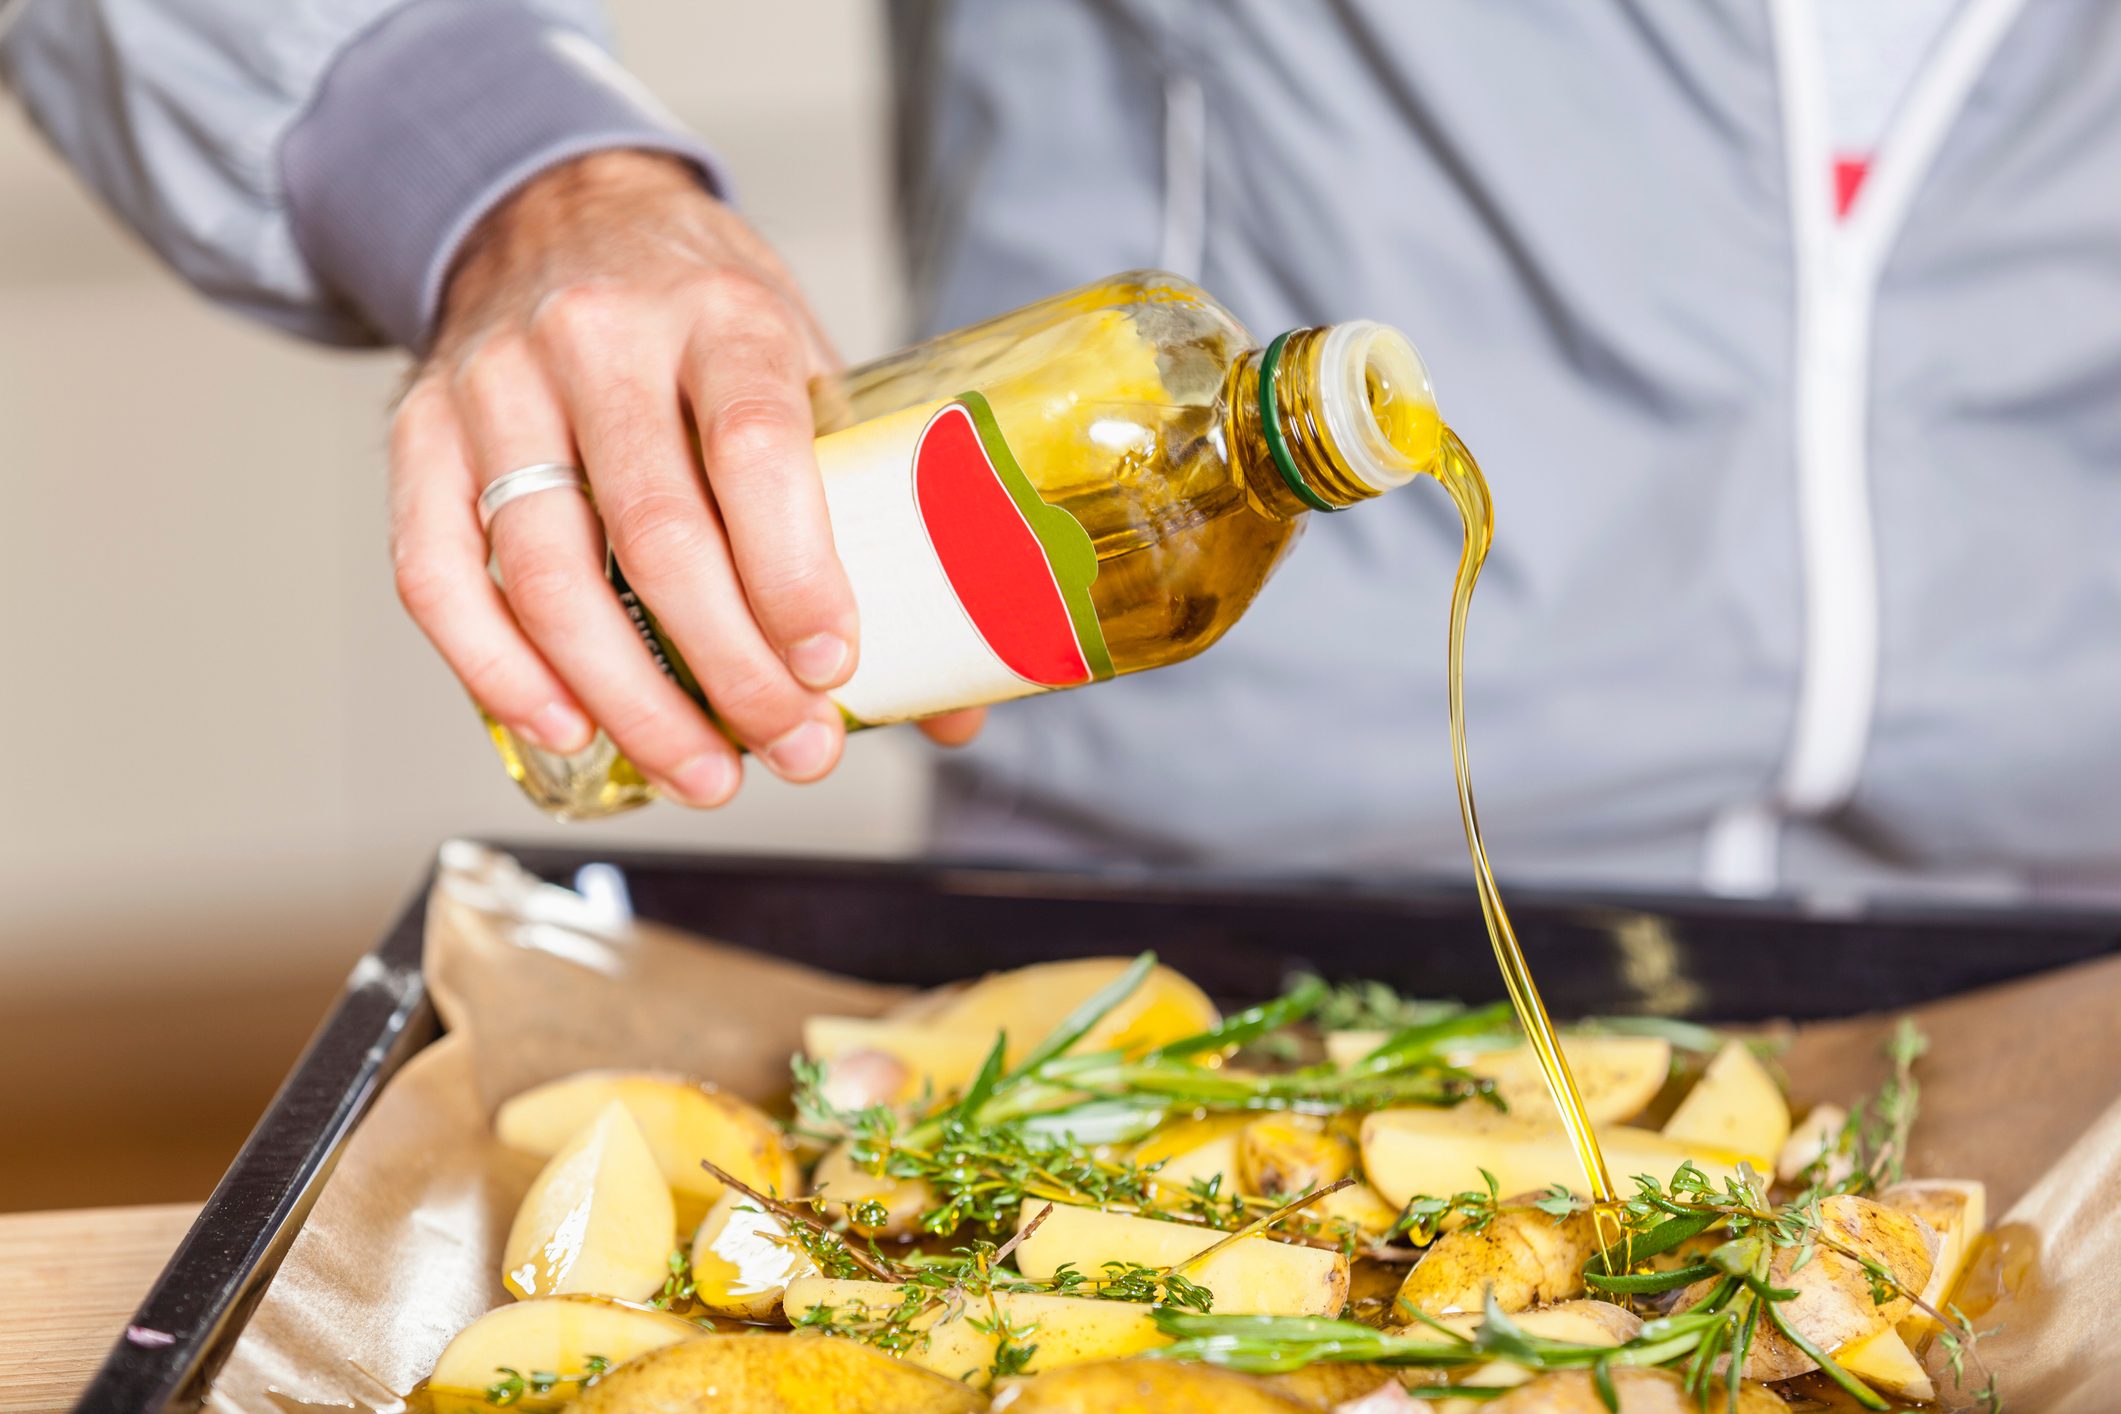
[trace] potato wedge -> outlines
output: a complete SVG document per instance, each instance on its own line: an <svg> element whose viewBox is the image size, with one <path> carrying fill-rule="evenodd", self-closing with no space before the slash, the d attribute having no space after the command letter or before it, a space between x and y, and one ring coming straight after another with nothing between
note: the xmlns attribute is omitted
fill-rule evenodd
<svg viewBox="0 0 2121 1414"><path fill-rule="evenodd" d="M1770 1264L1769 1284L1800 1293L1778 1307L1782 1315L1805 1338L1830 1355L1891 1327L1907 1315L1911 1302L1900 1296L1878 1305L1873 1299L1870 1280L1860 1263L1821 1244L1801 1267L1796 1264L1799 1248L1778 1248ZM1855 1195L1832 1195L1819 1204L1821 1232L1830 1241L1877 1261L1903 1288L1920 1292L1928 1278L1941 1243L1936 1233L1916 1217ZM1758 1330L1744 1373L1751 1379L1770 1381L1792 1378L1817 1368L1815 1363L1765 1322ZM1698 1299L1709 1289L1706 1281L1685 1289L1681 1305Z"/></svg>
<svg viewBox="0 0 2121 1414"><path fill-rule="evenodd" d="M1584 1178L1564 1133L1556 1126L1499 1114L1486 1105L1470 1102L1451 1108L1413 1108L1373 1112L1363 1121L1361 1147L1365 1177L1387 1202L1401 1208L1416 1195L1444 1196L1484 1188L1483 1168L1494 1174L1503 1195L1541 1191L1558 1182L1581 1191ZM1649 1173L1665 1179L1689 1158L1715 1183L1735 1173L1740 1157L1702 1145L1683 1145L1642 1129L1611 1125L1598 1133L1608 1165L1615 1176Z"/></svg>
<svg viewBox="0 0 2121 1414"><path fill-rule="evenodd" d="M1163 1161L1167 1168L1181 1158L1200 1152L1219 1140L1234 1137L1252 1121L1250 1115L1209 1113L1170 1120L1136 1145L1131 1155L1133 1162L1145 1166Z"/></svg>
<svg viewBox="0 0 2121 1414"><path fill-rule="evenodd" d="M1658 1095L1671 1070L1671 1046L1657 1037L1571 1035L1563 1038L1562 1047L1589 1115L1596 1125L1620 1123L1637 1116ZM1535 1052L1525 1044L1498 1049L1446 1052L1446 1060L1492 1082L1511 1115L1521 1119L1550 1121L1557 1117ZM1350 1031L1331 1033L1324 1039L1330 1060L1341 1065L1351 1064L1382 1044L1390 1032Z"/></svg>
<svg viewBox="0 0 2121 1414"><path fill-rule="evenodd" d="M990 974L944 1000L926 1020L936 1027L982 1034L990 1039L997 1030L1008 1033L1007 1056L1013 1063L1041 1041L1078 1006L1127 970L1133 959L1113 957L1061 960ZM1171 968L1159 965L1074 1048L1084 1052L1115 1048L1138 1053L1211 1027L1221 1018L1216 1008L1194 983Z"/></svg>
<svg viewBox="0 0 2121 1414"><path fill-rule="evenodd" d="M585 1293L639 1301L652 1295L665 1283L677 1223L671 1194L653 1154L628 1110L615 1100L551 1158L532 1183L518 1209L503 1247L503 1284L518 1297Z"/></svg>
<svg viewBox="0 0 2121 1414"><path fill-rule="evenodd" d="M1478 1408L1490 1414L1608 1414L1589 1370L1571 1370L1545 1374ZM1681 1375L1669 1369L1621 1367L1611 1371L1621 1414L1700 1414L1701 1406L1684 1390ZM1786 1414L1787 1407L1778 1393L1750 1381L1741 1383L1737 1414ZM1716 1402L1710 1406L1720 1411L1727 1406ZM1715 1398L1724 1397L1719 1385Z"/></svg>
<svg viewBox="0 0 2121 1414"><path fill-rule="evenodd" d="M745 1195L729 1189L716 1201L696 1232L690 1256L696 1301L713 1313L751 1321L770 1320L780 1311L784 1292L791 1281L816 1274L816 1268L806 1253L790 1239L784 1224Z"/></svg>
<svg viewBox="0 0 2121 1414"><path fill-rule="evenodd" d="M821 1016L810 1016L804 1023L804 1048L808 1057L831 1066L868 1052L890 1057L904 1066L905 1079L898 1093L879 1097L876 1102L895 1103L915 1099L925 1087L937 1094L961 1089L976 1075L993 1043L993 1033L882 1019Z"/></svg>
<svg viewBox="0 0 2121 1414"><path fill-rule="evenodd" d="M1071 1366L1008 1385L992 1400L994 1414L1315 1414L1317 1405L1281 1392L1262 1381L1207 1365L1157 1360L1120 1360Z"/></svg>
<svg viewBox="0 0 2121 1414"><path fill-rule="evenodd" d="M940 1307L915 1319L911 1325L925 1340L904 1352L903 1358L935 1372L983 1384L995 1357L999 1332L991 1327L997 1311L1036 1349L1023 1367L1025 1374L1082 1362L1123 1357L1169 1343L1154 1325L1153 1308L1146 1305L1043 1293L1001 1292L946 1310ZM824 1306L842 1319L879 1319L900 1307L904 1289L887 1283L812 1277L790 1283L785 1300L785 1312L794 1321Z"/></svg>
<svg viewBox="0 0 2121 1414"><path fill-rule="evenodd" d="M581 1377L592 1373L592 1359L614 1367L641 1354L700 1335L699 1326L666 1312L600 1297L564 1296L531 1298L497 1308L463 1329L443 1350L425 1388L436 1414L489 1414L495 1406L485 1398L487 1390L513 1373L552 1372L563 1379L544 1395L527 1388L511 1407L534 1414L559 1408L577 1395Z"/></svg>
<svg viewBox="0 0 2121 1414"><path fill-rule="evenodd" d="M1803 1119L1795 1124L1776 1158L1776 1175L1785 1182L1794 1183L1835 1144L1848 1118L1847 1111L1838 1105L1820 1104L1810 1110ZM1851 1161L1842 1156L1836 1156L1840 1164L1839 1170L1830 1166L1828 1177L1833 1182L1844 1176Z"/></svg>
<svg viewBox="0 0 2121 1414"><path fill-rule="evenodd" d="M1609 1348L1623 1344L1641 1331L1642 1319L1625 1308L1605 1301L1585 1299L1517 1312L1510 1319L1529 1335L1581 1345ZM1475 1386L1508 1387L1528 1382L1536 1374L1520 1365L1497 1360L1466 1371L1459 1382ZM1441 1400L1429 1406L1434 1414L1478 1414L1484 1406L1474 1399ZM1471 1312L1442 1319L1441 1324L1471 1339L1481 1323L1481 1314Z"/></svg>
<svg viewBox="0 0 2121 1414"><path fill-rule="evenodd" d="M1582 1269L1598 1249L1595 1225L1590 1212L1577 1212L1559 1220L1534 1208L1505 1208L1477 1231L1465 1227L1439 1236L1406 1277L1395 1300L1395 1322L1413 1321L1412 1311L1438 1317L1481 1312L1489 1289L1506 1313L1568 1300L1583 1294Z"/></svg>
<svg viewBox="0 0 2121 1414"><path fill-rule="evenodd" d="M1715 1055L1701 1078L1683 1099L1662 1131L1666 1138L1685 1146L1703 1146L1746 1156L1758 1173L1771 1173L1791 1132L1789 1107L1778 1084L1745 1043L1732 1040Z"/></svg>
<svg viewBox="0 0 2121 1414"><path fill-rule="evenodd" d="M1289 1243L1256 1234L1231 1244L1181 1274L1213 1292L1215 1314L1337 1315L1346 1301L1350 1278L1348 1258L1340 1252ZM1107 1261L1133 1262L1160 1268L1178 1264L1220 1242L1227 1234L1197 1226L1055 1203L1051 1212L1015 1250L1017 1269L1034 1280L1049 1280L1061 1265L1070 1264L1090 1277L1100 1276ZM1019 1229L1028 1226L1045 1204L1026 1202L1021 1209Z"/></svg>
<svg viewBox="0 0 2121 1414"><path fill-rule="evenodd" d="M811 1181L815 1193L827 1200L827 1211L835 1216L845 1211L856 1230L866 1236L907 1237L920 1231L919 1218L937 1202L933 1190L921 1179L902 1180L866 1172L853 1159L851 1144L844 1142L827 1151L813 1171ZM880 1223L853 1222L852 1212L861 1205L872 1201L883 1206L886 1218Z"/></svg>
<svg viewBox="0 0 2121 1414"><path fill-rule="evenodd" d="M1835 1362L1877 1390L1900 1399L1926 1403L1936 1397L1936 1387L1925 1369L1896 1329L1889 1327L1831 1353Z"/></svg>
<svg viewBox="0 0 2121 1414"><path fill-rule="evenodd" d="M851 1340L811 1335L704 1335L645 1354L612 1371L568 1407L570 1414L709 1414L714 1410L738 1414L980 1414L987 1406L985 1398L972 1388Z"/></svg>
<svg viewBox="0 0 2121 1414"><path fill-rule="evenodd" d="M1961 1278L1975 1243L1986 1229L1986 1186L1978 1180L1908 1180L1890 1186L1879 1194L1879 1202L1917 1217L1939 1235L1940 1245L1929 1277L1919 1294L1923 1303L1941 1311ZM1937 1326L1935 1319L1919 1309L1912 1309L1898 1327L1907 1344L1915 1345Z"/></svg>
<svg viewBox="0 0 2121 1414"><path fill-rule="evenodd" d="M784 1196L800 1193L800 1172L779 1128L758 1109L710 1084L673 1074L590 1070L534 1088L505 1101L496 1117L496 1134L507 1146L544 1157L553 1154L612 1101L624 1104L638 1124L679 1203L679 1217L688 1224L697 1221L722 1193L723 1184L699 1166L704 1157L759 1190Z"/></svg>
<svg viewBox="0 0 2121 1414"><path fill-rule="evenodd" d="M1164 1163L1154 1176L1160 1191L1169 1202L1183 1198L1195 1183L1220 1177L1219 1194L1227 1195L1239 1191L1238 1174L1238 1135L1228 1133L1177 1155Z"/></svg>
<svg viewBox="0 0 2121 1414"><path fill-rule="evenodd" d="M1287 1199L1297 1197L1343 1178L1355 1170L1360 1159L1356 1145L1347 1137L1330 1129L1321 1117L1284 1112L1255 1118L1236 1138L1237 1181L1243 1193Z"/></svg>

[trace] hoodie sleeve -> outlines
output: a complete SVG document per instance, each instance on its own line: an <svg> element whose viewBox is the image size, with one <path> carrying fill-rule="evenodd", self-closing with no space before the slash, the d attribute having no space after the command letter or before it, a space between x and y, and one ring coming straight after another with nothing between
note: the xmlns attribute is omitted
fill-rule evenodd
<svg viewBox="0 0 2121 1414"><path fill-rule="evenodd" d="M219 303L313 339L346 344L389 342L417 349L426 343L451 257L480 216L534 175L569 158L616 147L669 152L693 163L710 189L720 189L710 153L613 60L596 0L21 0L11 13L0 0L0 80L16 91L38 128L102 199L182 276Z"/></svg>

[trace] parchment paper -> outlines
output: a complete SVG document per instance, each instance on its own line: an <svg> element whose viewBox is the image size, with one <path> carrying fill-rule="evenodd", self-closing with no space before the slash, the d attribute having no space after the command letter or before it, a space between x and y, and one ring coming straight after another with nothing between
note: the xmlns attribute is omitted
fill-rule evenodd
<svg viewBox="0 0 2121 1414"><path fill-rule="evenodd" d="M450 1034L412 1060L386 1088L356 1133L214 1389L210 1408L265 1414L313 1405L394 1412L455 1332L508 1297L497 1278L500 1242L538 1163L499 1147L488 1134L499 1101L524 1088L593 1065L685 1070L760 1102L783 1095L802 1019L811 1013L878 1014L903 993L675 935L522 873L510 859L471 845L447 846L428 915L427 976ZM1982 1178L1989 1186L1991 1220L2019 1226L2039 1251L2030 1275L1980 1323L2002 1328L1982 1344L2013 1414L2108 1414L2121 1407L2121 1032L2121 960L2115 958L1917 1009L1934 1045L1919 1070L1924 1095L1909 1170L1918 1176ZM1883 1016L1800 1027L1784 1062L1797 1104L1849 1100L1873 1090L1885 1072L1879 1048L1892 1022Z"/></svg>

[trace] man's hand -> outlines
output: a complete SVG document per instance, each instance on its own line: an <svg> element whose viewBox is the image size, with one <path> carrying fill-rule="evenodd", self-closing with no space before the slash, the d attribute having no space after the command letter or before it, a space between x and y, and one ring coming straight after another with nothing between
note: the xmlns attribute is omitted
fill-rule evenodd
<svg viewBox="0 0 2121 1414"><path fill-rule="evenodd" d="M853 596L836 555L814 456L809 384L837 363L786 271L760 238L674 159L611 151L582 158L537 178L486 218L461 254L447 289L435 349L397 412L391 442L392 540L397 589L409 612L490 715L550 751L579 751L598 724L667 796L703 808L728 801L742 780L738 755L691 700L656 668L602 572L605 537L730 731L782 778L811 782L832 769L845 743L838 711L824 695L854 672L859 633ZM493 519L491 547L505 591L491 581L474 505L481 487L513 469L547 461L583 467L596 499L552 490L507 503ZM978 730L976 710L924 723L931 736L954 745Z"/></svg>

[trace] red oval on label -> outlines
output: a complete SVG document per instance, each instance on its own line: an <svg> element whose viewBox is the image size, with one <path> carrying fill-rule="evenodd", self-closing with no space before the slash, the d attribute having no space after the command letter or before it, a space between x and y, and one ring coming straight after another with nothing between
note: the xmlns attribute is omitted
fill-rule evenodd
<svg viewBox="0 0 2121 1414"><path fill-rule="evenodd" d="M1093 678L1045 549L997 472L968 409L956 403L940 411L925 429L915 454L916 503L940 563L958 601L989 648L1014 674L1047 687L1067 687L1089 682Z"/></svg>

